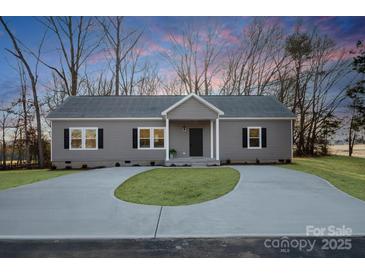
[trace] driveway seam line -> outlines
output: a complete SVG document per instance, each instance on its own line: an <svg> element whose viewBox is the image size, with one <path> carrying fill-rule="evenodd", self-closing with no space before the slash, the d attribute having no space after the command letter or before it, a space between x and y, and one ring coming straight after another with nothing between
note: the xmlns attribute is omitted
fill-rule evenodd
<svg viewBox="0 0 365 274"><path fill-rule="evenodd" d="M154 238L156 238L157 233L158 229L161 216L163 206L161 206L160 209L158 218L157 223L154 234Z"/></svg>

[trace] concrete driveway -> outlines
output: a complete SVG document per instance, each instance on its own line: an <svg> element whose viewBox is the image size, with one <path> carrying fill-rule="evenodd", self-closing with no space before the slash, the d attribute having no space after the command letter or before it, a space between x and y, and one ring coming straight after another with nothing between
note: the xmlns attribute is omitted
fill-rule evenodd
<svg viewBox="0 0 365 274"><path fill-rule="evenodd" d="M308 174L272 166L234 166L241 174L240 182L232 192L215 200L189 206L167 207L138 205L120 201L114 197L113 192L120 183L131 176L152 168L146 167L130 167L99 169L65 176L0 192L0 238L142 238L165 237L200 237L243 236L306 235L306 226L324 227L333 226L340 227L344 225L352 229L353 235L365 235L365 203L338 190L322 179Z"/></svg>

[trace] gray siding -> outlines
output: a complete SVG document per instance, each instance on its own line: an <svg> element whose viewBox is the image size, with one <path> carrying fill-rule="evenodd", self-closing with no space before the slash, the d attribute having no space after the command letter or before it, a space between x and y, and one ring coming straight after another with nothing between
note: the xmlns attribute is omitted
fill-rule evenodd
<svg viewBox="0 0 365 274"><path fill-rule="evenodd" d="M86 164L90 167L95 166L114 166L117 161L123 166L125 161L131 161L131 164L144 164L149 165L152 160L158 164L163 164L165 157L165 150L161 149L157 150L133 149L132 144L132 129L139 127L165 127L165 121L143 121L139 120L135 121L125 120L105 121L98 120L94 121L52 121L52 161L57 167L62 168L68 165L64 161L72 161L72 167L81 167L82 164ZM263 162L291 159L291 133L290 120L220 120L220 158L223 162L227 160L243 162L253 162L257 159ZM210 121L170 121L170 148L175 148L178 152L177 157L189 157L189 128L203 128L203 157L210 157ZM64 149L64 129L71 127L96 127L104 129L104 148L96 150L72 150ZM263 127L267 128L267 147L260 149L250 149L242 147L242 128L255 126ZM215 124L214 126L214 151L215 149ZM186 132L182 131L185 124Z"/></svg>
<svg viewBox="0 0 365 274"><path fill-rule="evenodd" d="M217 117L217 113L205 105L201 103L196 99L194 98L190 98L182 104L177 107L169 112L167 116L168 116L169 119L184 120L201 120L216 119Z"/></svg>
<svg viewBox="0 0 365 274"><path fill-rule="evenodd" d="M165 158L165 150L145 150L133 149L132 144L132 129L139 127L165 127L165 121L122 121L118 120L112 121L103 121L97 120L95 121L52 121L52 162L61 167L65 165L64 161L73 161L75 167L84 163L88 164L88 166L93 166L106 165L110 166L118 162L123 165L126 160L139 163L142 161L163 161ZM71 127L96 127L104 129L104 148L96 150L72 150L64 149L64 129Z"/></svg>
<svg viewBox="0 0 365 274"><path fill-rule="evenodd" d="M236 120L232 121L226 120L220 120L220 160L245 161L250 162L258 160L263 161L277 161L280 159L291 159L291 124L291 120L269 120L265 121L261 120ZM242 147L242 128L247 127L256 127L254 126L267 128L267 147L260 149L250 149Z"/></svg>

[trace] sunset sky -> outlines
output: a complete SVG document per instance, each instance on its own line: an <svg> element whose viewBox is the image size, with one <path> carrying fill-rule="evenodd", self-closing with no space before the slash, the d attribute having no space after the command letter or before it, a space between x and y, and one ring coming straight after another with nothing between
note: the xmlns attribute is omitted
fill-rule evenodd
<svg viewBox="0 0 365 274"><path fill-rule="evenodd" d="M229 44L236 43L242 31L252 19L252 17L125 17L125 28L143 30L143 37L141 43L144 58L157 65L162 75L171 73L171 69L165 59L161 57L161 53L168 49L171 45L167 39L168 33L179 34L183 25L187 23L194 23L198 25L209 24L217 24L220 28L220 38ZM322 34L325 34L332 38L340 46L349 50L354 47L357 41L365 39L365 17L300 17L304 27L308 27L316 26ZM15 70L10 66L14 65L14 57L4 50L11 47L8 37L0 27L0 100L4 101L17 95L18 94L17 83L17 76ZM36 48L42 36L44 28L36 17L5 17L11 29L15 31L16 35L30 48ZM57 43L53 34L48 33L44 49L43 57L51 62L57 62L58 56L56 47ZM89 70L97 73L105 68L105 53L97 50L89 60L87 65ZM298 22L298 17L270 17L273 23L278 21L287 33L291 33L295 24ZM45 87L50 76L49 70L44 67L40 69L40 83L41 89Z"/></svg>

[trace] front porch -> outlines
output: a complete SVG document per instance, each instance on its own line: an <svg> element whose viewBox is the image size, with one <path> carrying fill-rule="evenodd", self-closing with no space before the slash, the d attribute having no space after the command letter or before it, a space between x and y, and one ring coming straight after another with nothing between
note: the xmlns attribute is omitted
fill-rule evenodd
<svg viewBox="0 0 365 274"><path fill-rule="evenodd" d="M165 165L219 165L220 161L219 154L219 116L225 114L205 100L194 94L190 94L161 113L165 120Z"/></svg>
<svg viewBox="0 0 365 274"><path fill-rule="evenodd" d="M220 164L219 153L219 141L217 144L216 140L219 140L219 121L218 123L214 120L174 120L166 119L166 143L165 166L197 166L218 165Z"/></svg>

